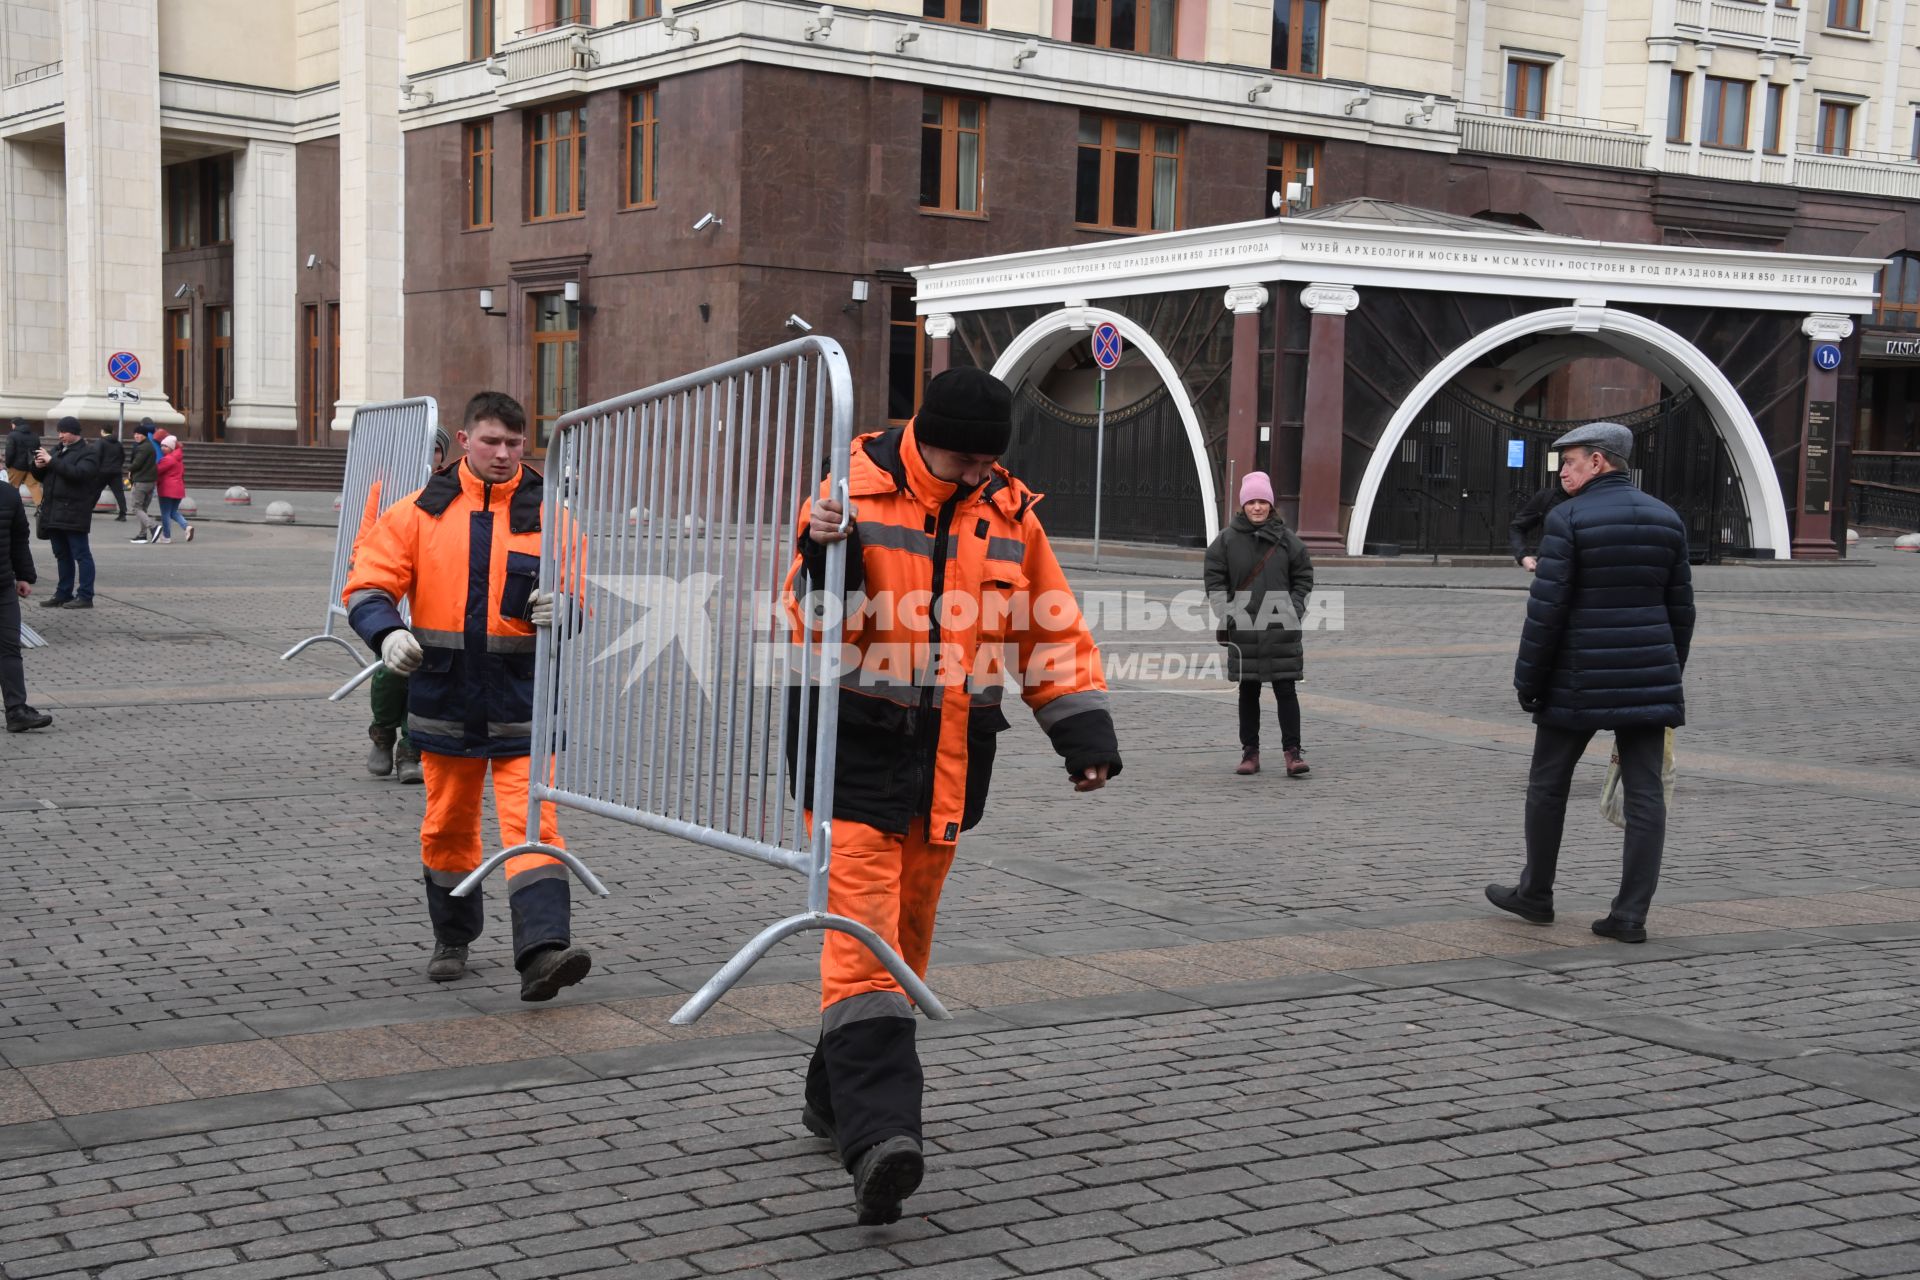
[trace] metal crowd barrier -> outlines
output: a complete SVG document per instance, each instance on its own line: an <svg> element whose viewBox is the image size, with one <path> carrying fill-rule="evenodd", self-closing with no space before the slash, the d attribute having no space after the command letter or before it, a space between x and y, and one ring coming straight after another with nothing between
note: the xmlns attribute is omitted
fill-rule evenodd
<svg viewBox="0 0 1920 1280"><path fill-rule="evenodd" d="M334 630L349 631L342 596L351 568L353 551L362 532L399 499L424 487L431 473L434 439L438 426L437 402L430 396L361 406L354 413L343 485L337 535L323 627L319 633L302 641L280 657L284 662L319 642L337 643L357 658L360 652L348 638ZM328 698L337 702L372 676L382 664L376 659ZM399 606L405 616L405 601Z"/></svg>
<svg viewBox="0 0 1920 1280"><path fill-rule="evenodd" d="M852 385L845 354L833 340L809 336L568 414L559 420L547 459L540 588L560 596L555 621L537 639L529 814L546 802L675 836L806 875L806 908L752 937L671 1019L682 1026L694 1022L779 941L804 930L840 930L866 945L928 1016L946 1019L947 1011L901 957L866 925L826 910L840 677L827 656L838 656L845 629L837 610L827 609L810 644L789 639L779 604L797 542L799 506L827 473L844 501L852 431ZM464 897L509 856L536 851L560 858L595 892L605 892L579 860L538 839L494 854L453 891ZM830 546L817 592L843 598L846 546ZM810 800L800 786L810 757L817 765Z"/></svg>
<svg viewBox="0 0 1920 1280"><path fill-rule="evenodd" d="M48 647L48 641L22 620L20 628L20 644L22 649Z"/></svg>

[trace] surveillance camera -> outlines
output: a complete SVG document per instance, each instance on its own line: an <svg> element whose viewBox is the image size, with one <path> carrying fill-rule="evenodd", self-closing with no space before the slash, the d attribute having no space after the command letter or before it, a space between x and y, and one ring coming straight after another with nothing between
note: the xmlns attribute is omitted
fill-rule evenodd
<svg viewBox="0 0 1920 1280"><path fill-rule="evenodd" d="M790 314L786 319L785 323L786 327L805 333L812 331L813 326L796 314Z"/></svg>
<svg viewBox="0 0 1920 1280"><path fill-rule="evenodd" d="M321 257L316 253L310 253L305 260L305 268L310 270L318 268L321 264Z"/></svg>
<svg viewBox="0 0 1920 1280"><path fill-rule="evenodd" d="M192 285L183 282L176 289L172 295L174 299L179 300L188 298L192 292Z"/></svg>
<svg viewBox="0 0 1920 1280"><path fill-rule="evenodd" d="M723 225L723 221L714 213L710 211L701 216L693 225L692 230L697 231L703 230L710 226L716 226Z"/></svg>

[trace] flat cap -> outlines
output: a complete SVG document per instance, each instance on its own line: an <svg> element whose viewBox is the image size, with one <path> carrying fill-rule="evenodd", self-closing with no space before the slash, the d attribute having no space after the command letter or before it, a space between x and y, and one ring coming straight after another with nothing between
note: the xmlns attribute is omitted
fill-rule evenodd
<svg viewBox="0 0 1920 1280"><path fill-rule="evenodd" d="M1593 422L1578 427L1555 440L1551 447L1557 451L1573 446L1581 446L1613 454L1624 459L1631 455L1634 437L1631 429L1613 422Z"/></svg>

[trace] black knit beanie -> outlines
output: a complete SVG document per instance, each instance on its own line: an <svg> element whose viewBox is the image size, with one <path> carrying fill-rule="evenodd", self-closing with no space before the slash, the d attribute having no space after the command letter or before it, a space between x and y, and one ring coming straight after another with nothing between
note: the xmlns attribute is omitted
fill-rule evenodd
<svg viewBox="0 0 1920 1280"><path fill-rule="evenodd" d="M914 422L915 438L922 443L962 453L999 456L1007 451L1011 438L1012 393L1003 381L974 367L955 367L935 376L929 383Z"/></svg>

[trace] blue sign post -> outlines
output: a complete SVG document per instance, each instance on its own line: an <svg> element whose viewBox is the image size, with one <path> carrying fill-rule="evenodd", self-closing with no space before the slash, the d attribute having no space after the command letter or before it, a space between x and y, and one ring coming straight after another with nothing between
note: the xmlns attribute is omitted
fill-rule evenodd
<svg viewBox="0 0 1920 1280"><path fill-rule="evenodd" d="M1093 563L1098 568L1100 555L1104 449L1104 404L1107 372L1119 363L1123 347L1120 333L1112 322L1102 322L1095 328L1092 340L1092 352L1099 369L1096 426L1096 481L1094 498Z"/></svg>
<svg viewBox="0 0 1920 1280"><path fill-rule="evenodd" d="M1833 343L1822 343L1815 347L1813 353L1814 363L1820 370L1830 372L1836 370L1843 360L1841 349Z"/></svg>

